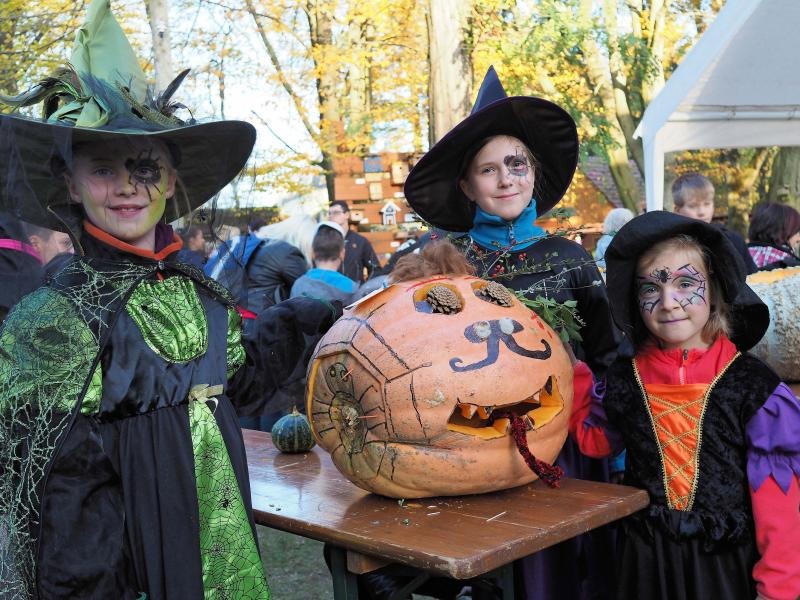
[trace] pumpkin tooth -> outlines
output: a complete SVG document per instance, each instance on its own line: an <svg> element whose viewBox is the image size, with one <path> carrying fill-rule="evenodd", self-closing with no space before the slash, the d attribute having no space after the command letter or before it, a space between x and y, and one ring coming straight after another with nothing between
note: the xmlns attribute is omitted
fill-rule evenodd
<svg viewBox="0 0 800 600"><path fill-rule="evenodd" d="M497 431L504 434L508 433L510 429L510 419L505 417L501 418L495 419L491 426Z"/></svg>
<svg viewBox="0 0 800 600"><path fill-rule="evenodd" d="M477 405L469 403L459 403L458 406L460 410L463 417L470 420L478 409Z"/></svg>
<svg viewBox="0 0 800 600"><path fill-rule="evenodd" d="M494 406L478 406L477 413L480 419L488 419L494 409Z"/></svg>
<svg viewBox="0 0 800 600"><path fill-rule="evenodd" d="M529 431L534 429L534 421L532 417L531 417L527 414L526 414L522 416L522 420L525 426L526 431Z"/></svg>

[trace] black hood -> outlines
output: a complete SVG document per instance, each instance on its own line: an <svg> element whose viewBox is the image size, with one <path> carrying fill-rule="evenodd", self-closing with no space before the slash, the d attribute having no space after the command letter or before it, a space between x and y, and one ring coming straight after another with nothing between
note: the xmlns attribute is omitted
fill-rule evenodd
<svg viewBox="0 0 800 600"><path fill-rule="evenodd" d="M764 334L769 324L769 312L767 307L747 284L745 267L740 256L720 228L707 223L665 211L654 211L635 218L624 226L614 237L605 254L607 269L607 287L613 317L620 328L632 339L636 313L633 284L638 259L648 249L660 241L683 234L690 236L710 250L713 276L720 282L725 302L730 306L731 339L740 350L745 351L754 346Z"/></svg>

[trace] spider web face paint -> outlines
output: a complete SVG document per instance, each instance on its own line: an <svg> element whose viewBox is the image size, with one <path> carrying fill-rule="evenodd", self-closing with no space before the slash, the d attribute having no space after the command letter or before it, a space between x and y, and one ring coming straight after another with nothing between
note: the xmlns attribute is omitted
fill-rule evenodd
<svg viewBox="0 0 800 600"><path fill-rule="evenodd" d="M651 282L644 278L639 278L644 280L638 287L637 297L640 310L644 313L652 314L653 311L661 301L659 287L655 285Z"/></svg>
<svg viewBox="0 0 800 600"><path fill-rule="evenodd" d="M706 279L700 271L695 268L692 264L688 263L677 270L674 280L678 286L674 298L685 311L690 305L698 305L707 303L706 299L707 285Z"/></svg>

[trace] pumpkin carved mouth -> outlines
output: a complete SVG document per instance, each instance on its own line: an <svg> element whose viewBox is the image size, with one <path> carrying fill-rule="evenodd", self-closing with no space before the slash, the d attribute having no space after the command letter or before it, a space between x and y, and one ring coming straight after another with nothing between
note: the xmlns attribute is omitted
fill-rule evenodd
<svg viewBox="0 0 800 600"><path fill-rule="evenodd" d="M521 417L528 431L537 429L548 423L563 410L563 402L555 378L550 376L543 387L532 395L516 403L485 405L457 402L455 407L448 420L448 430L485 439L494 439L510 434L511 414Z"/></svg>

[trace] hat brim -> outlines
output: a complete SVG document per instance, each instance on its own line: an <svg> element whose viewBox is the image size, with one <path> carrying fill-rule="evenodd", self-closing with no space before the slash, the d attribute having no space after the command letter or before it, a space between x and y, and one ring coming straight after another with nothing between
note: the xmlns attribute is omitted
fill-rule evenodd
<svg viewBox="0 0 800 600"><path fill-rule="evenodd" d="M481 139L496 135L508 135L520 139L532 152L541 165L536 174L535 193L538 215L543 214L553 208L565 194L572 180L578 161L578 137L575 122L567 112L554 103L536 97L510 97L498 100L469 116L457 125L429 150L412 169L405 182L404 193L410 205L421 218L435 226L450 231L467 231L472 227L475 210L474 204L461 190L458 179L466 152Z"/></svg>
<svg viewBox="0 0 800 600"><path fill-rule="evenodd" d="M664 211L653 211L637 217L622 227L612 240L606 251L607 279L606 283L612 314L617 325L629 336L633 337L634 325L634 291L633 284L638 260L645 251L660 241L683 234L693 237L709 249L715 278L719 280L726 301L730 308L731 339L740 350L745 351L753 347L763 336L769 324L769 310L753 290L746 284L746 270L739 254L720 228L704 222Z"/></svg>
<svg viewBox="0 0 800 600"><path fill-rule="evenodd" d="M172 221L187 214L216 195L241 171L250 155L256 138L256 132L251 124L241 121L216 121L157 131L120 131L72 127L9 115L0 115L0 207L18 218L62 231L65 227L50 214L47 207L67 203L68 195L65 180L53 172L53 159L63 158L74 143L84 141L111 142L133 138L155 139L178 148L181 160L176 168L180 183L185 193L176 193L172 201L166 203L165 220Z"/></svg>

